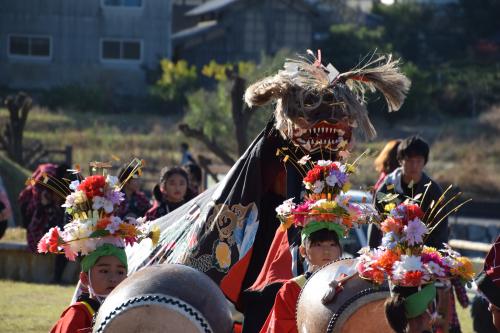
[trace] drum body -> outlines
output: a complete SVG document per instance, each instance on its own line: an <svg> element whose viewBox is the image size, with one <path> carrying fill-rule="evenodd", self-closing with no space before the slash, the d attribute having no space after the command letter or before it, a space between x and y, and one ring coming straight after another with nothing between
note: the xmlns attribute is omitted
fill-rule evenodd
<svg viewBox="0 0 500 333"><path fill-rule="evenodd" d="M227 301L218 286L204 274L187 266L171 264L163 264L145 268L133 274L125 280L109 295L101 306L96 318L93 332L117 333L140 332L199 333L230 333L232 328L231 314Z"/></svg>
<svg viewBox="0 0 500 333"><path fill-rule="evenodd" d="M300 295L297 307L297 326L299 332L306 333L352 333L356 332L371 333L391 332L392 331L385 318L384 303L386 298L390 297L387 284L379 286L359 277L357 274L344 282L342 291L338 293L330 303L322 304L322 297L329 288L331 280L338 280L341 276L343 271L348 271L348 267L355 265L355 259L342 259L325 266L311 276L305 285Z"/></svg>

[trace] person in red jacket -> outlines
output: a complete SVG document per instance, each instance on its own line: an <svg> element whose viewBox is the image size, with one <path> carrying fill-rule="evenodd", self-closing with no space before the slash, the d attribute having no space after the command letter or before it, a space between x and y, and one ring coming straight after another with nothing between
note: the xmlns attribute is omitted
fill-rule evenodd
<svg viewBox="0 0 500 333"><path fill-rule="evenodd" d="M323 228L308 234L306 228L303 229L302 234L303 243L300 247L300 254L308 262L308 269L306 273L296 277L284 283L278 292L276 296L274 305L260 333L285 333L298 332L296 324L296 308L300 293L308 278L320 267L332 261L339 259L342 253L342 249L339 240L339 236L335 231L325 226Z"/></svg>
<svg viewBox="0 0 500 333"><path fill-rule="evenodd" d="M475 281L480 292L487 300L489 303L488 309L490 310L494 325L498 332L500 332L500 234L496 240L485 259L484 269L478 276Z"/></svg>
<svg viewBox="0 0 500 333"><path fill-rule="evenodd" d="M77 179L68 184L55 178L49 179L55 186L47 185L47 182L29 179L47 187L56 194L66 199L63 205L70 220L62 229L57 226L51 228L38 242L37 249L39 253L64 254L68 260L75 261L79 255L83 256L81 263L80 283L88 293L78 299L65 310L50 332L57 333L91 332L93 318L103 300L122 281L126 278L128 270L127 257L124 247L149 238L154 242L159 236L159 231L142 219L136 219L129 217L123 219L115 214L124 196L121 190L129 178L122 180L108 174L106 170L109 167L107 163L93 162L89 165L94 173L85 178L79 175ZM143 162L135 158L131 163L132 167L131 175L140 171Z"/></svg>
<svg viewBox="0 0 500 333"><path fill-rule="evenodd" d="M98 310L101 302L118 284L126 278L127 274L127 258L124 249L110 244L104 244L83 258L82 263L82 271L80 274L80 282L89 289L89 294L82 294L75 303L69 306L61 315L59 319L49 332L53 333L71 333L75 332L82 333L92 332L92 323L94 315Z"/></svg>

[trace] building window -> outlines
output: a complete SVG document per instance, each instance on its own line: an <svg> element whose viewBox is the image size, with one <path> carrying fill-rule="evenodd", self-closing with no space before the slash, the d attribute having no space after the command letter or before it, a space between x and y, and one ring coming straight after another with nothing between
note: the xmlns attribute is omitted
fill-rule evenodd
<svg viewBox="0 0 500 333"><path fill-rule="evenodd" d="M142 57L142 41L118 40L101 40L101 59L105 61L128 61L137 62L141 61Z"/></svg>
<svg viewBox="0 0 500 333"><path fill-rule="evenodd" d="M102 0L102 5L108 7L142 7L142 4L143 0Z"/></svg>
<svg viewBox="0 0 500 333"><path fill-rule="evenodd" d="M51 38L42 36L16 35L10 35L8 39L8 50L9 56L16 57L36 58L45 59L49 59L51 56Z"/></svg>

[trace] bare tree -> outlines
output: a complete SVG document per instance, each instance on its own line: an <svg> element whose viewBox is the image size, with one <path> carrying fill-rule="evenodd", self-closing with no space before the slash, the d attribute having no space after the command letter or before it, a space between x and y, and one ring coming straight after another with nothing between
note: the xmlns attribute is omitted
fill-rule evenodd
<svg viewBox="0 0 500 333"><path fill-rule="evenodd" d="M0 142L9 157L20 165L24 165L23 134L28 115L32 107L32 100L30 96L24 92L20 92L16 95L10 95L4 100L4 104L7 108L9 112L9 122L6 124L3 135L0 136Z"/></svg>

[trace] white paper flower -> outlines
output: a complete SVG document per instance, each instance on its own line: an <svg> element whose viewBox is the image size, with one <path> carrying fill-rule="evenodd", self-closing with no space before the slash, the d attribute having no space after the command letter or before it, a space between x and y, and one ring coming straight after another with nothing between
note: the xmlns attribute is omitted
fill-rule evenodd
<svg viewBox="0 0 500 333"><path fill-rule="evenodd" d="M87 201L87 197L83 191L75 191L66 197L66 201L65 202L62 206L67 208L82 204L86 202Z"/></svg>
<svg viewBox="0 0 500 333"><path fill-rule="evenodd" d="M307 162L312 158L308 155L304 155L298 162L298 164L303 165L307 164Z"/></svg>
<svg viewBox="0 0 500 333"><path fill-rule="evenodd" d="M106 179L106 183L111 187L115 187L119 182L119 180L116 176L108 175L107 175Z"/></svg>
<svg viewBox="0 0 500 333"><path fill-rule="evenodd" d="M338 179L335 174L331 173L330 174L326 179L325 178L327 184L332 187L338 184Z"/></svg>
<svg viewBox="0 0 500 333"><path fill-rule="evenodd" d="M276 213L280 216L285 216L290 214L295 207L296 206L294 202L293 201L294 198L290 198L290 199L285 200L282 204L275 209Z"/></svg>
<svg viewBox="0 0 500 333"><path fill-rule="evenodd" d="M323 181L319 180L317 180L313 185L313 192L317 194L322 192L325 186Z"/></svg>
<svg viewBox="0 0 500 333"><path fill-rule="evenodd" d="M333 163L331 162L333 161L327 160L318 160L317 163L318 166L323 166L321 167L328 166Z"/></svg>
<svg viewBox="0 0 500 333"><path fill-rule="evenodd" d="M440 277L444 277L445 275L445 270L438 264L433 261L430 261L426 264L427 268L431 274L436 275Z"/></svg>
<svg viewBox="0 0 500 333"><path fill-rule="evenodd" d="M105 212L109 214L109 213L113 212L114 208L113 203L109 200L106 199L106 198L98 196L95 196L93 199L93 203L92 208L96 210L103 208Z"/></svg>
<svg viewBox="0 0 500 333"><path fill-rule="evenodd" d="M80 186L80 182L79 180L75 180L71 182L69 186L69 189L74 190L72 191L77 191L79 184Z"/></svg>
<svg viewBox="0 0 500 333"><path fill-rule="evenodd" d="M401 257L402 267L407 271L424 271L421 260L421 256L414 256L402 255Z"/></svg>
<svg viewBox="0 0 500 333"><path fill-rule="evenodd" d="M403 239L409 243L407 244L411 246L413 245L423 243L423 237L424 235L428 230L426 226L419 218L416 218L410 221L409 221L408 225L404 227L403 231L405 235Z"/></svg>
<svg viewBox="0 0 500 333"><path fill-rule="evenodd" d="M111 223L110 223L106 226L105 230L107 230L112 234L114 234L119 228L122 221L119 217L114 216L112 217L111 218Z"/></svg>

